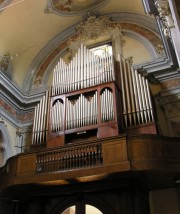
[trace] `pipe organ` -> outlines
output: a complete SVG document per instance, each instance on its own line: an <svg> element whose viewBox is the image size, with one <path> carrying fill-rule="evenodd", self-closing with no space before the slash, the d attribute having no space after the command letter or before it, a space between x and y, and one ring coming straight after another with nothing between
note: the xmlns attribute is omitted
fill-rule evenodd
<svg viewBox="0 0 180 214"><path fill-rule="evenodd" d="M48 102L49 92L47 91L46 93L40 101L35 109L34 118L33 131L32 140L32 144L35 145L45 143L47 139L46 140L47 134L47 118L48 106Z"/></svg>
<svg viewBox="0 0 180 214"><path fill-rule="evenodd" d="M118 62L114 62L113 56L106 54L102 57L96 56L82 44L76 54L67 66L61 58L54 69L53 80L51 93L47 92L35 109L32 143L34 145L47 143L47 147L51 147L65 145L67 137L73 134L83 134L91 130L95 130L96 138L102 138L116 136L132 127L141 127L141 133L156 133L154 121L153 112L150 93L148 85L148 81L131 66L130 61L119 57ZM143 129L143 125L151 127L150 129Z"/></svg>
<svg viewBox="0 0 180 214"><path fill-rule="evenodd" d="M123 116L123 118L124 127L134 126L151 122L155 121L154 120L152 105L149 87L148 84L148 80L140 74L134 69L131 65L130 59L126 59L126 60L119 57L120 77L120 82L122 93Z"/></svg>

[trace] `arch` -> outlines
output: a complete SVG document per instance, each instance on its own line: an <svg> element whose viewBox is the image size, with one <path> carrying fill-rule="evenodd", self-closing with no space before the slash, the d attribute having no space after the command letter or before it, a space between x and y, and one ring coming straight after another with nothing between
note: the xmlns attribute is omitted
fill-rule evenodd
<svg viewBox="0 0 180 214"><path fill-rule="evenodd" d="M64 211L69 207L76 205L79 202L83 203L85 205L90 205L95 207L99 210L104 214L115 214L114 208L109 204L101 198L97 196L86 195L82 195L78 194L79 195L75 196L69 198L65 200L59 204L54 208L51 210L50 214L60 214Z"/></svg>
<svg viewBox="0 0 180 214"><path fill-rule="evenodd" d="M100 90L100 94L102 94L105 90L105 89L109 90L112 94L114 92L112 88L109 86L107 87L105 87Z"/></svg>
<svg viewBox="0 0 180 214"><path fill-rule="evenodd" d="M9 133L7 129L7 128L4 123L0 122L0 150L2 162L0 163L0 167L4 165L6 163L7 159L11 157L12 156L12 152L10 137Z"/></svg>
<svg viewBox="0 0 180 214"><path fill-rule="evenodd" d="M158 54L153 44L147 39L145 39L147 38L143 36L138 34L138 33L135 32L127 29L128 30L125 30L123 31L125 36L131 37L131 38L135 39L140 42L146 47L152 58L153 59L157 58L158 56Z"/></svg>
<svg viewBox="0 0 180 214"><path fill-rule="evenodd" d="M33 85L33 82L40 77L42 78L40 84L41 86L45 85L47 81L50 74L50 72L57 61L57 59L65 53L67 49L68 45L68 41L71 37L71 39L75 39L77 37L76 33L76 25L74 25L60 33L45 45L38 54L33 61L29 68L23 84L23 89L26 91L31 89ZM154 20L145 16L137 14L127 13L118 13L114 14L105 14L112 18L113 22L119 22L120 26L122 24L123 29L130 29L136 32L137 34L148 37L148 39L153 45L157 45L153 43L161 42L160 38L157 32L158 32L157 28L153 26ZM149 49L151 49L151 53L153 53L152 48ZM131 22L130 20L131 17Z"/></svg>

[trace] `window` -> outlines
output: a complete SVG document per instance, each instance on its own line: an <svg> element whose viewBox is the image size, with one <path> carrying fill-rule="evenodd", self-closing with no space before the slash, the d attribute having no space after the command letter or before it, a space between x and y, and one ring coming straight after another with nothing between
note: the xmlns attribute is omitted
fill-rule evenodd
<svg viewBox="0 0 180 214"><path fill-rule="evenodd" d="M81 202L82 203L77 203L76 205L69 207L60 214L103 214L100 210L93 206L86 204L85 204Z"/></svg>
<svg viewBox="0 0 180 214"><path fill-rule="evenodd" d="M111 56L112 54L112 47L111 43L107 43L107 44L100 45L90 49L96 56L101 56L102 57L107 56Z"/></svg>

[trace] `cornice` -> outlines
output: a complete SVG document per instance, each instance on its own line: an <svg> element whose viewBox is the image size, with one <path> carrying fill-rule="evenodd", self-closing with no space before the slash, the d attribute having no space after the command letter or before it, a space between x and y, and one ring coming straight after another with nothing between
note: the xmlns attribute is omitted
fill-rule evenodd
<svg viewBox="0 0 180 214"><path fill-rule="evenodd" d="M0 115L6 120L16 127L22 127L31 125L34 112L34 109L37 104L37 103L42 97L47 89L48 88L43 87L39 88L34 91L29 92L25 92L20 88L12 81L1 71L0 72Z"/></svg>
<svg viewBox="0 0 180 214"><path fill-rule="evenodd" d="M110 16L114 22L120 22L133 23L141 26L147 29L151 30L156 33L157 36L159 36L159 30L155 19L149 16L145 15L138 14L134 13L124 12L120 12L122 13L105 14L104 15Z"/></svg>
<svg viewBox="0 0 180 214"><path fill-rule="evenodd" d="M43 95L47 89L47 87L42 87L37 89L33 91L27 92L23 91L20 87L11 80L1 71L0 72L0 87L1 89L0 94L0 98L2 98L11 105L18 110L26 110L34 108L34 107Z"/></svg>
<svg viewBox="0 0 180 214"><path fill-rule="evenodd" d="M4 120L5 121L6 121L11 124L16 128L19 127L17 128L21 127L20 128L24 127L28 127L32 125L32 119L28 121L21 121L17 119L19 118L17 118L13 115L8 112L3 108L0 106L0 115Z"/></svg>

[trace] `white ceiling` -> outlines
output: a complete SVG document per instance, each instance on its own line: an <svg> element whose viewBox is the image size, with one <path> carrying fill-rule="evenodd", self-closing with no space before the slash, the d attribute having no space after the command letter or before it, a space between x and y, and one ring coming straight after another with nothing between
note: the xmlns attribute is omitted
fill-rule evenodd
<svg viewBox="0 0 180 214"><path fill-rule="evenodd" d="M4 9L0 14L0 56L5 55L3 54L8 53L12 56L13 76L13 80L21 86L22 85L27 71L31 63L36 56L39 52L51 39L64 30L72 25L77 23L82 20L82 15L70 16L60 16L54 13L45 13L44 10L47 4L47 0L12 0L10 4L14 4L13 5ZM143 7L141 0L109 0L108 3L98 10L101 15L104 14L120 12L129 12L134 13L141 14L145 15Z"/></svg>

